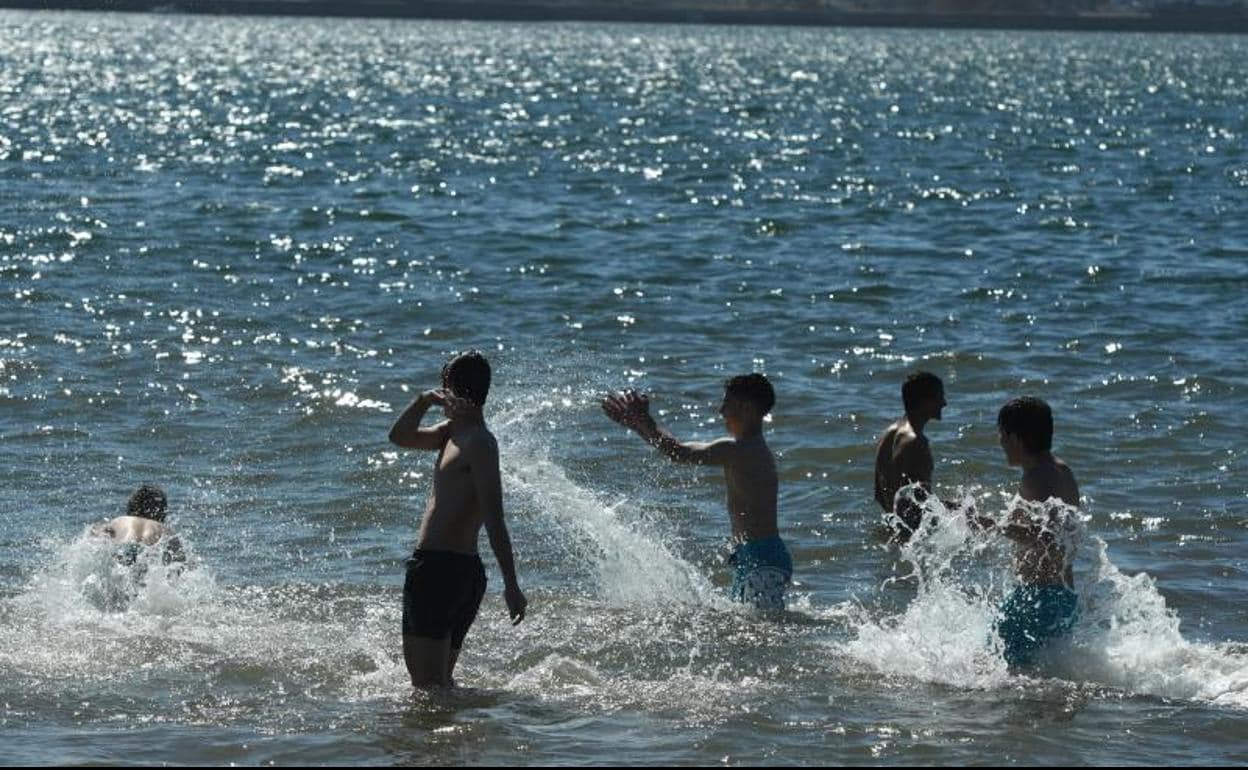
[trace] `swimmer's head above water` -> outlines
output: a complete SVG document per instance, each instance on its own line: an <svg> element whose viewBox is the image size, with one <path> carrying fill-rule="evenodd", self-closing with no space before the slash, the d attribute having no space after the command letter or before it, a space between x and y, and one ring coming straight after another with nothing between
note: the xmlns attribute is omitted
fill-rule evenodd
<svg viewBox="0 0 1248 770"><path fill-rule="evenodd" d="M943 408L947 405L943 383L937 375L924 371L918 371L907 376L902 385L902 399L906 414L913 422L925 423L930 420L941 420Z"/></svg>
<svg viewBox="0 0 1248 770"><path fill-rule="evenodd" d="M997 422L999 431L1000 443L1010 466L1025 465L1030 458L1046 455L1051 452L1054 427L1051 407L1044 401L1035 397L1021 397L1010 400L1000 409Z"/></svg>
<svg viewBox="0 0 1248 770"><path fill-rule="evenodd" d="M770 413L775 404L775 392L769 380L762 374L755 373L736 376L726 381L724 397L719 411L730 434L738 439L761 431L763 419Z"/></svg>
<svg viewBox="0 0 1248 770"><path fill-rule="evenodd" d="M159 487L149 484L144 484L133 493L128 502L125 515L147 519L158 522L164 522L167 515L168 504L165 492Z"/></svg>

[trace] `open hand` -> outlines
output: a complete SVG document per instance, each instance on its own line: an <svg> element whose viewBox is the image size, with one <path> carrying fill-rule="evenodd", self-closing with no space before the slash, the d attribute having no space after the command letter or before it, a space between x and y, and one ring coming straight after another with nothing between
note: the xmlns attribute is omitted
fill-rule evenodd
<svg viewBox="0 0 1248 770"><path fill-rule="evenodd" d="M602 407L607 416L614 421L628 428L636 430L651 420L649 413L649 397L634 390L630 390L619 394L610 394L602 401Z"/></svg>

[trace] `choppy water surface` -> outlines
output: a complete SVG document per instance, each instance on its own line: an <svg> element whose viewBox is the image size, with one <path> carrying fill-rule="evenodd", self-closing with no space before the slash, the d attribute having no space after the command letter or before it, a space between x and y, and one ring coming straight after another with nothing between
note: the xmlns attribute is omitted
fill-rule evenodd
<svg viewBox="0 0 1248 770"><path fill-rule="evenodd" d="M1238 762L1248 760L1248 663L1244 336L1248 328L1248 44L1230 37L477 24L0 13L0 431L5 468L0 494L0 753L9 762L475 763ZM995 408L1013 393L1042 394L1058 409L1058 451L1076 469L1087 497L1078 578L1084 605L1076 633L1030 676L1010 675L997 658L991 616L1008 584L1008 550L952 525L898 553L877 538L870 469L875 435L899 410L899 377L920 365L946 377L951 407L932 431L941 494L1000 511L1016 481L996 447ZM475 345L492 353L497 379L488 414L502 443L507 500L532 616L516 630L506 623L496 580L464 656L459 694L412 695L399 656L401 561L411 546L432 457L400 455L384 442L393 413L433 380L447 351ZM782 529L794 549L798 583L791 612L779 623L744 615L724 601L722 492L715 473L668 466L603 419L595 401L607 387L653 388L664 420L683 436L713 437L721 378L749 369L768 372L780 392L771 434L782 468ZM136 585L83 533L144 479L166 484L196 568Z"/></svg>

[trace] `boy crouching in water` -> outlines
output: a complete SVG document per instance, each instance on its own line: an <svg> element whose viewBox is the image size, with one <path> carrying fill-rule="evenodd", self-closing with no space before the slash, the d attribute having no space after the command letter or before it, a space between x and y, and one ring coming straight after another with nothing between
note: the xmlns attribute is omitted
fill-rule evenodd
<svg viewBox="0 0 1248 770"><path fill-rule="evenodd" d="M734 567L732 594L735 600L764 611L782 611L785 606L785 593L792 577L792 561L788 550L778 533L777 518L778 475L774 458L765 440L763 429L764 418L774 407L775 395L770 382L761 373L732 377L726 384L720 412L730 436L709 443L681 442L657 425L649 413L649 398L634 391L610 395L602 402L603 409L612 420L634 431L674 462L722 466L726 483L728 511L735 548L731 560Z"/></svg>
<svg viewBox="0 0 1248 770"><path fill-rule="evenodd" d="M442 369L442 389L424 392L405 409L390 431L390 441L403 448L438 452L433 477L433 488L424 513L416 549L408 561L403 597L403 641L404 657L414 688L453 687L453 672L467 634L476 616L486 588L486 576L478 551L479 532L484 526L504 580L504 597L513 626L525 618L527 601L517 581L511 542L503 514L498 444L484 422L483 409L492 376L488 362L481 353L474 351L455 356ZM433 405L443 406L447 419L429 428L419 426L426 411Z"/></svg>

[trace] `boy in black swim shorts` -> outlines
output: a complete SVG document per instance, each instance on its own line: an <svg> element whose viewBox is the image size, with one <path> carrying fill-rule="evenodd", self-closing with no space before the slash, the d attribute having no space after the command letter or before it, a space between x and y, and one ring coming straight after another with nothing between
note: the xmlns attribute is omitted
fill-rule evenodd
<svg viewBox="0 0 1248 770"><path fill-rule="evenodd" d="M423 517L416 550L408 561L403 604L403 643L405 662L415 688L453 686L453 673L466 636L476 616L485 591L486 577L477 551L480 529L484 526L504 580L504 597L513 625L524 619L528 603L518 584L509 534L503 518L501 480L497 442L485 424L482 411L490 383L490 366L484 357L476 351L455 356L442 370L442 389L425 392L409 405L391 429L390 440L399 447L438 452L431 493ZM419 427L425 412L433 405L443 406L447 420L428 428Z"/></svg>

